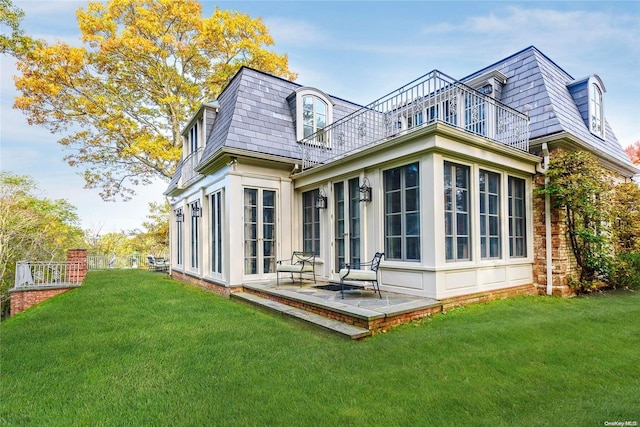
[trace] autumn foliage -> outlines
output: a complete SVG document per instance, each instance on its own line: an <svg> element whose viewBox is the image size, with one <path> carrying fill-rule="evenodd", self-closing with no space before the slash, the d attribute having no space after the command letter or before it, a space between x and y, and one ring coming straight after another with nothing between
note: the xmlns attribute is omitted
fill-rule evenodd
<svg viewBox="0 0 640 427"><path fill-rule="evenodd" d="M30 124L41 125L63 136L59 142L68 149L66 159L70 165L83 169L87 186L100 188L103 199L128 198L134 194L133 186L147 183L158 177L169 179L173 174L180 158L182 145L181 128L201 103L215 99L241 66L245 65L293 80L297 75L288 70L288 57L265 49L274 43L262 21L237 12L216 9L210 17L203 18L200 2L192 0L112 0L106 3L89 2L86 9L78 9L77 17L82 36L82 46L72 46L61 42L51 45L40 43L19 59L18 66L21 75L16 78L16 86L21 95L16 98L14 105L27 115Z"/></svg>
<svg viewBox="0 0 640 427"><path fill-rule="evenodd" d="M633 144L629 146L625 149L625 151L633 163L637 165L640 165L640 139Z"/></svg>

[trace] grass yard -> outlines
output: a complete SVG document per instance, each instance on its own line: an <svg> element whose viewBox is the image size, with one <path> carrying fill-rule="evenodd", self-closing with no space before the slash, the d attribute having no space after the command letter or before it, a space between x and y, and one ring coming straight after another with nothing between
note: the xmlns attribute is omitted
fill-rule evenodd
<svg viewBox="0 0 640 427"><path fill-rule="evenodd" d="M48 301L0 324L1 367L0 425L19 426L148 426L188 425L199 426L432 426L516 426L545 425L604 426L606 421L640 421L640 294L622 291L571 299L526 297L466 307L397 328L357 343L288 319L249 308L154 273L132 270L91 272L82 287Z"/></svg>

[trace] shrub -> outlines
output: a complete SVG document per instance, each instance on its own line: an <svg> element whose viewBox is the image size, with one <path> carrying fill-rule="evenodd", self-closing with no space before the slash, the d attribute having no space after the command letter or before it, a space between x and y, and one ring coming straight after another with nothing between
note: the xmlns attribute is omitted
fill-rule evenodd
<svg viewBox="0 0 640 427"><path fill-rule="evenodd" d="M636 288L640 289L640 252L635 252L621 253L615 258L611 264L611 268L609 278L610 285L615 288Z"/></svg>

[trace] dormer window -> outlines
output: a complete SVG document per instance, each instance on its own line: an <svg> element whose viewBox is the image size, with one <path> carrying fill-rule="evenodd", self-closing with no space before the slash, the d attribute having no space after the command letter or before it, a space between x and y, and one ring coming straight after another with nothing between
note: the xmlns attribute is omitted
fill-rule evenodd
<svg viewBox="0 0 640 427"><path fill-rule="evenodd" d="M189 131L189 153L193 153L197 151L199 147L199 123L197 120L193 125Z"/></svg>
<svg viewBox="0 0 640 427"><path fill-rule="evenodd" d="M295 96L296 114L296 135L298 142L315 134L315 138L313 142L329 145L330 143L328 136L322 132L332 121L333 105L329 97L321 91L310 87L304 87L297 90L290 96Z"/></svg>
<svg viewBox="0 0 640 427"><path fill-rule="evenodd" d="M303 135L305 138L325 128L327 124L327 103L314 96L303 96Z"/></svg>
<svg viewBox="0 0 640 427"><path fill-rule="evenodd" d="M603 93L599 86L595 82L591 82L589 90L589 106L590 128L590 132L604 139L603 100Z"/></svg>

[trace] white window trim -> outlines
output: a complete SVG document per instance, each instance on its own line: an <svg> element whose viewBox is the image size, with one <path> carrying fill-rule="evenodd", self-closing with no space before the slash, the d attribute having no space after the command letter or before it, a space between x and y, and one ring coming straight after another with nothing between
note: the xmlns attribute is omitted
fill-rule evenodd
<svg viewBox="0 0 640 427"><path fill-rule="evenodd" d="M327 94L317 89L310 87L304 87L296 90L296 138L298 142L304 139L303 114L303 98L306 96L313 96L323 101L327 106L326 127L329 127L333 121L333 103ZM325 140L322 144L330 147L331 143L327 135Z"/></svg>
<svg viewBox="0 0 640 427"><path fill-rule="evenodd" d="M604 94L606 91L602 82L598 76L591 76L588 80L587 86L588 102L588 127L590 132L594 135L602 139L605 139L605 125L604 102ZM592 120L596 114L594 110L594 104L592 101L592 91L594 87L598 89L600 96L600 107L599 118L601 126L600 131L596 130L592 127Z"/></svg>

